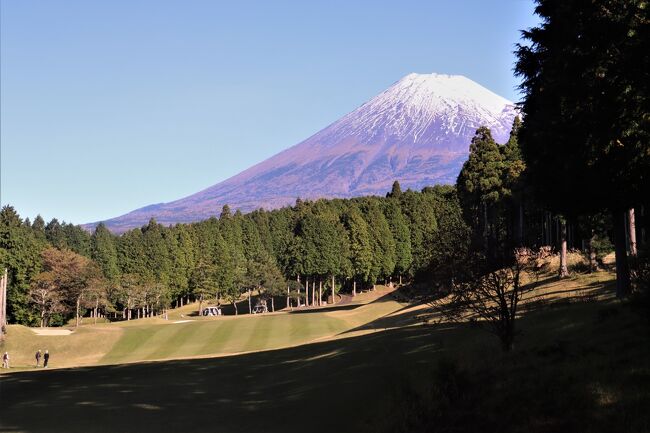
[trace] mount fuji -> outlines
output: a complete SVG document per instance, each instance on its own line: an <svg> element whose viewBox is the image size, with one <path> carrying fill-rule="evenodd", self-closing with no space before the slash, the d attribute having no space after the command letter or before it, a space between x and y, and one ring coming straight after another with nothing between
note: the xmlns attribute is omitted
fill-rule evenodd
<svg viewBox="0 0 650 433"><path fill-rule="evenodd" d="M305 199L383 195L390 190L393 181L398 180L403 188L419 189L428 185L453 183L468 155L471 138L478 127L488 126L497 142L506 142L517 111L513 103L463 76L435 74L409 74L369 101L309 138L226 180L190 196L171 202L147 206L104 222L108 228L117 233L146 224L151 217L164 224L196 221L218 215L225 203L233 209L248 211L261 207L271 209L294 203L297 197ZM97 223L86 225L91 228Z"/></svg>

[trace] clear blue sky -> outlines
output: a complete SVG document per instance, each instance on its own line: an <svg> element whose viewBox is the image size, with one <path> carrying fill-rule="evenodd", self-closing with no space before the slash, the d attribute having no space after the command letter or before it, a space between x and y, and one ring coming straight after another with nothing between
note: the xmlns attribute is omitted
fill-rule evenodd
<svg viewBox="0 0 650 433"><path fill-rule="evenodd" d="M409 72L463 74L510 100L518 100L517 81L512 73L514 44L519 40L519 30L537 24L531 0L395 1L146 1L1 0L1 204L12 204L23 217L43 216L78 223L107 219L149 204L174 200L206 188L304 139L368 100Z"/></svg>

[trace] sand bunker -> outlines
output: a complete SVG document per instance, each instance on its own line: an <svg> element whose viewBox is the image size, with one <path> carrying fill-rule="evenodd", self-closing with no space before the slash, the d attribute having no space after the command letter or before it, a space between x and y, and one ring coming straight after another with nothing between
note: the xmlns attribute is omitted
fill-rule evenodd
<svg viewBox="0 0 650 433"><path fill-rule="evenodd" d="M58 329L36 328L31 328L31 329L35 334L45 336L55 336L70 335L73 331L66 329Z"/></svg>

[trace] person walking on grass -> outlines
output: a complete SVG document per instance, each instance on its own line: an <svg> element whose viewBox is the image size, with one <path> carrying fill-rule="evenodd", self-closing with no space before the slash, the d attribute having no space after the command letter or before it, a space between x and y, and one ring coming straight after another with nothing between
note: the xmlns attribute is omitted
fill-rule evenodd
<svg viewBox="0 0 650 433"><path fill-rule="evenodd" d="M36 366L39 367L40 365L40 361L42 356L40 348L36 353L35 356L36 362Z"/></svg>
<svg viewBox="0 0 650 433"><path fill-rule="evenodd" d="M9 368L9 357L8 352L6 352L3 354L2 361L2 368Z"/></svg>
<svg viewBox="0 0 650 433"><path fill-rule="evenodd" d="M43 365L44 368L47 368L48 366L49 357L50 357L48 350L45 350L43 357L44 362Z"/></svg>

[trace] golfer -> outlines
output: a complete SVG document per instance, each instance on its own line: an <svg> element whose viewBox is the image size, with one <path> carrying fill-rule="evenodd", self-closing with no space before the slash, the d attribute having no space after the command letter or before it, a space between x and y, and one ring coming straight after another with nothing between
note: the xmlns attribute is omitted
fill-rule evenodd
<svg viewBox="0 0 650 433"><path fill-rule="evenodd" d="M46 368L48 367L48 363L50 355L49 354L48 350L45 350L43 357L44 361L43 367Z"/></svg>
<svg viewBox="0 0 650 433"><path fill-rule="evenodd" d="M36 353L35 356L36 361L36 365L37 367L40 366L40 361L42 356L40 348Z"/></svg>

